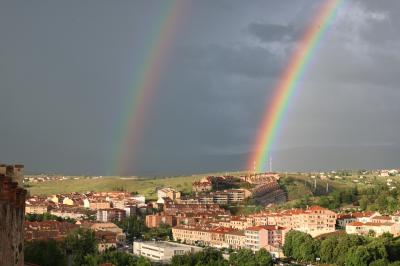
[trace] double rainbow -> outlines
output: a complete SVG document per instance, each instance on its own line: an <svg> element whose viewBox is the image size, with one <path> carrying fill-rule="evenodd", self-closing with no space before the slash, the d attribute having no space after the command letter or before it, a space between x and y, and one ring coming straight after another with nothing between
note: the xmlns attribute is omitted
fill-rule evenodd
<svg viewBox="0 0 400 266"><path fill-rule="evenodd" d="M276 138L284 116L291 98L299 84L300 80L304 75L308 65L321 39L334 17L342 0L326 0L322 5L316 16L306 30L289 62L283 72L274 90L274 94L270 103L266 108L264 117L261 123L259 132L254 145L254 152L250 157L248 164L248 169L260 172L266 171L268 158L270 155L272 146Z"/></svg>

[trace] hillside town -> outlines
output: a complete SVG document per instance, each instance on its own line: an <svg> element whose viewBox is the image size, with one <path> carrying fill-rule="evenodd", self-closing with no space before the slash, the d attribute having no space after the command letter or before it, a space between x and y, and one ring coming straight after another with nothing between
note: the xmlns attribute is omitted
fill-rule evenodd
<svg viewBox="0 0 400 266"><path fill-rule="evenodd" d="M206 176L199 181L192 182L193 194L187 195L171 187L157 188L157 200L148 200L144 196L123 191L95 192L59 194L47 196L31 196L26 199L25 215L52 215L60 218L60 221L25 221L25 241L56 239L63 239L70 232L78 228L93 230L98 243L98 250L102 251L112 248L119 248L127 252L146 257L152 261L169 262L176 252L195 252L207 247L234 250L249 249L255 252L265 248L275 259L284 258L283 247L286 235L293 230L308 234L314 238L341 232L357 235L378 237L385 234L390 234L396 237L400 235L400 211L390 215L383 215L376 211L338 213L316 205L303 208L281 209L273 208L287 199L278 182L281 177L278 173L262 173L239 177L227 176ZM139 236L129 243L126 233L119 225L130 217L142 217L146 228L155 229L166 226L172 229L170 237L162 239L156 237L149 241ZM265 208L260 211L249 214L233 215L227 207L243 205L250 199L260 199Z"/></svg>

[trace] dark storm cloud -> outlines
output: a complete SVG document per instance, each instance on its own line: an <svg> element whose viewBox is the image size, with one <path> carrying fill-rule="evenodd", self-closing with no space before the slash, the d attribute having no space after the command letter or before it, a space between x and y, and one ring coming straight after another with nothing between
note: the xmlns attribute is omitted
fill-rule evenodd
<svg viewBox="0 0 400 266"><path fill-rule="evenodd" d="M182 60L186 67L196 68L196 72L199 70L215 74L240 76L248 78L260 79L264 79L278 74L282 65L282 60L275 54L271 53L268 49L261 47L257 47L247 46L242 44L233 46L211 45L180 47L179 52L180 50L181 55L177 60Z"/></svg>
<svg viewBox="0 0 400 266"><path fill-rule="evenodd" d="M261 42L282 41L287 41L292 40L298 36L298 32L293 25L284 25L270 24L255 22L249 24L247 30L248 32L258 38Z"/></svg>
<svg viewBox="0 0 400 266"><path fill-rule="evenodd" d="M63 2L47 1L24 2L3 0L0 5L0 91L1 151L0 162L23 162L31 172L58 172L80 174L108 174L113 167L123 118L128 115L122 113L135 81L135 75L143 63L143 53L147 51L152 30L157 27L157 18L163 11L157 1L117 2L105 1L88 2L76 1ZM243 168L264 111L281 71L295 49L300 36L321 2L319 1L218 1L191 1L176 36L164 68L154 97L148 107L141 147L126 174L154 174L187 173L216 170L233 170ZM332 25L327 31L313 57L287 112L275 146L274 165L280 169L319 169L333 167L394 167L393 159L398 152L400 121L399 92L400 38L397 32L400 25L398 1L354 1L345 1Z"/></svg>

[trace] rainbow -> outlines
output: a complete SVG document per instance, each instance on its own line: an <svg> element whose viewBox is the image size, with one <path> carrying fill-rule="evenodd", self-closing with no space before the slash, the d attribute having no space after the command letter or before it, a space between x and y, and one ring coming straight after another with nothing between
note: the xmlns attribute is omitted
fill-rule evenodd
<svg viewBox="0 0 400 266"><path fill-rule="evenodd" d="M260 129L255 141L254 148L254 152L250 157L248 164L248 169L252 171L262 172L266 171L266 163L270 155L272 146L276 138L284 116L288 108L288 105L295 91L299 86L299 81L304 75L314 53L323 36L334 17L339 7L342 0L326 0L321 6L314 19L304 33L294 53L290 59L279 80L274 90L272 99L266 107L265 114L260 126Z"/></svg>
<svg viewBox="0 0 400 266"><path fill-rule="evenodd" d="M126 171L128 165L131 164L140 143L140 138L145 124L149 106L158 86L163 73L176 35L181 21L185 12L185 5L184 0L173 0L171 1L164 1L165 6L163 9L163 13L159 20L155 23L157 27L154 31L150 42L148 46L148 50L144 52L144 62L135 74L134 83L130 92L131 94L126 97L127 101L125 110L121 113L126 114L122 119L122 127L120 136L117 137L120 142L117 148L114 165L114 173L121 174Z"/></svg>

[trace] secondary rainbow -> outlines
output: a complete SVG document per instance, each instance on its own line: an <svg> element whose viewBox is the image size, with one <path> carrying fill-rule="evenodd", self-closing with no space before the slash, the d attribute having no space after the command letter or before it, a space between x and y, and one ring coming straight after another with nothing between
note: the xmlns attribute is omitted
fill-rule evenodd
<svg viewBox="0 0 400 266"><path fill-rule="evenodd" d="M266 171L267 160L270 155L272 147L275 141L284 116L291 98L299 84L300 79L302 78L313 55L324 34L334 17L339 7L342 0L326 0L321 6L316 15L304 33L295 51L283 72L274 90L272 99L266 108L264 117L259 128L260 129L253 147L254 152L250 157L248 164L248 169L252 171L262 172Z"/></svg>
<svg viewBox="0 0 400 266"><path fill-rule="evenodd" d="M125 109L123 112L121 132L118 138L120 143L117 149L115 158L117 158L114 164L114 172L118 174L124 173L135 157L140 143L140 138L142 133L152 100L159 85L161 77L165 70L171 49L181 21L185 12L185 5L184 0L163 1L164 6L162 14L155 23L156 27L149 42L147 51L143 51L144 59L139 69L135 74L131 94L126 97L127 101Z"/></svg>

